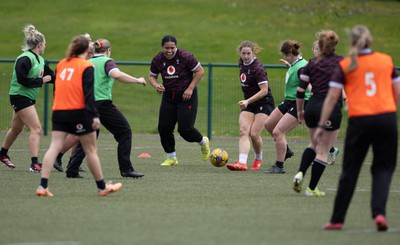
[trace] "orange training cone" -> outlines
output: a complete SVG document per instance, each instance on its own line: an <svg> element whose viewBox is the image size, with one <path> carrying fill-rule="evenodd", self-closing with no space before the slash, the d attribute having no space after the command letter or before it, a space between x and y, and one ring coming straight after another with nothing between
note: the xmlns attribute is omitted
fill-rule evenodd
<svg viewBox="0 0 400 245"><path fill-rule="evenodd" d="M151 158L151 155L147 153L142 153L137 157L142 158Z"/></svg>

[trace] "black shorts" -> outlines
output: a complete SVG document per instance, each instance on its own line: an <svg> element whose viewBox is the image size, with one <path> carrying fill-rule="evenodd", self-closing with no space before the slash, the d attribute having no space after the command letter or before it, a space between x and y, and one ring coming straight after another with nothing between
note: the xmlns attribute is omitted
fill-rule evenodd
<svg viewBox="0 0 400 245"><path fill-rule="evenodd" d="M60 131L65 132L76 135L84 135L92 132L96 130L92 129L93 119L82 119L84 120L70 121L54 121L54 119L52 123L53 129L51 130L56 131Z"/></svg>
<svg viewBox="0 0 400 245"><path fill-rule="evenodd" d="M287 113L291 115L296 118L297 118L297 110L296 101L284 100L278 107L282 114L286 114ZM305 108L308 102L306 99L304 102L304 106Z"/></svg>
<svg viewBox="0 0 400 245"><path fill-rule="evenodd" d="M309 101L306 108L305 109L305 115L304 113L305 122L308 128L316 128L318 125L325 97L312 96ZM338 102L335 106L333 111L329 119L325 124L327 132L328 131L333 131L339 129L341 124L342 116L342 110L341 112L342 107L341 103Z"/></svg>
<svg viewBox="0 0 400 245"><path fill-rule="evenodd" d="M274 110L275 106L274 100L272 96L268 96L268 98L264 101L261 103L254 104L250 104L244 109L241 111L245 111L250 112L254 114L263 113L269 116L272 112Z"/></svg>
<svg viewBox="0 0 400 245"><path fill-rule="evenodd" d="M36 101L29 98L25 96L19 95L10 95L10 103L13 108L15 112L17 112L21 110L30 106L35 105L35 103Z"/></svg>

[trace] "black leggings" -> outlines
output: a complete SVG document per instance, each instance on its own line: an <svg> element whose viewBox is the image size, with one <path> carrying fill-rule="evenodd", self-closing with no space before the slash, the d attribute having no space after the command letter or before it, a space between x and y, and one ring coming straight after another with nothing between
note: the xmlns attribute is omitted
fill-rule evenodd
<svg viewBox="0 0 400 245"><path fill-rule="evenodd" d="M99 111L101 124L108 130L112 133L115 139L118 143L118 160L119 168L121 172L128 172L133 170L132 163L130 159L132 143L132 132L129 124L127 120L124 116L116 107L111 101L97 101L96 105ZM67 168L67 173L73 175L77 174L80 166L85 156L85 154L79 142L74 154L71 158Z"/></svg>
<svg viewBox="0 0 400 245"><path fill-rule="evenodd" d="M197 89L194 89L190 100L184 102L182 98L182 93L164 93L162 99L159 112L158 131L161 139L161 143L164 150L167 153L175 152L175 140L173 132L177 122L178 124L178 133L188 142L200 142L203 137L202 135L194 126L197 114L198 98Z"/></svg>
<svg viewBox="0 0 400 245"><path fill-rule="evenodd" d="M386 205L389 193L390 184L396 165L398 135L397 130L397 120L395 112L373 116L368 116L356 118L350 118L346 134L343 161L343 167L339 182L338 189L335 200L333 213L331 219L331 223L344 223L346 213L354 192L362 164L367 153L370 145L372 146L373 156L373 160L371 168L372 180L372 186L371 209L373 218L378 215L385 215L386 211Z"/></svg>

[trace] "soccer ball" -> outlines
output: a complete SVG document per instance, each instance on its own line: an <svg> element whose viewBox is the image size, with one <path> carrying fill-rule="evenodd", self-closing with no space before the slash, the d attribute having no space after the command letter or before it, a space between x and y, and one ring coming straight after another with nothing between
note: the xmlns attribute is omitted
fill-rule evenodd
<svg viewBox="0 0 400 245"><path fill-rule="evenodd" d="M217 148L212 151L210 155L210 160L211 164L215 166L216 167L221 167L225 166L228 161L228 153L224 150L220 148Z"/></svg>

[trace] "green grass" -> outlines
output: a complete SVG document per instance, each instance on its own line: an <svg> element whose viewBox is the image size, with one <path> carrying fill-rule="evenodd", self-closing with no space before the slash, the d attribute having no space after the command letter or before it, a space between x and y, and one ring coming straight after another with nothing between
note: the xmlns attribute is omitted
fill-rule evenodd
<svg viewBox="0 0 400 245"><path fill-rule="evenodd" d="M0 12L3 19L7 21L7 25L3 25L2 37L4 44L0 49L2 58L14 58L20 53L19 46L23 38L21 30L24 23L33 23L47 38L47 46L45 57L49 59L60 59L64 55L68 42L75 35L89 31L93 38L106 37L112 42L113 57L117 60L126 60L149 61L160 48L161 37L169 32L177 36L179 46L192 51L203 62L234 63L238 58L234 48L243 40L248 39L258 42L264 49L259 58L266 63L275 64L280 57L278 48L281 41L287 39L296 39L303 42L305 46L303 50L305 57L311 57L311 45L315 37L315 33L325 28L333 28L341 37L341 44L338 48L339 53L348 53L346 30L356 24L365 24L372 30L376 49L392 53L397 64L400 58L397 41L400 31L395 17L399 14L400 1L376 1L344 0L332 1L305 0L301 2L294 2L289 0L275 1L269 0L237 1L225 0L218 1L206 0L201 1L191 0L156 0L150 1L140 0L134 1L122 0L101 3L85 0L79 2L62 0L55 4L50 0L43 0L32 2L7 1L3 3Z"/></svg>
<svg viewBox="0 0 400 245"><path fill-rule="evenodd" d="M136 168L147 175L141 180L122 179L117 168L116 144L110 136L99 138L99 153L106 178L124 183L121 192L105 198L97 197L95 183L88 172L83 180L67 179L63 173L53 172L49 183L55 198L39 198L33 195L41 177L29 171L28 134L22 134L13 145L10 154L18 169L12 170L0 165L0 226L0 244L235 244L388 244L398 244L400 228L400 171L396 170L391 189L387 212L390 229L388 233L376 233L370 215L370 179L369 168L372 157L368 155L348 214L344 232L324 232L319 228L329 220L341 165L341 156L336 165L328 167L318 186L328 194L323 198L308 198L291 191L292 178L296 172L302 151L307 144L305 140L291 140L305 137L305 127L301 126L289 135L290 144L297 154L286 162L287 175L271 176L258 172L233 173L224 168L217 168L201 161L198 146L177 139L179 166L174 168L160 168L164 154L157 136L135 136L132 157ZM279 46L284 39L295 39L304 43L302 54L307 60L312 56L311 47L316 32L330 27L339 34L341 40L337 52L346 55L349 47L345 30L357 24L367 24L374 37L374 50L392 54L396 66L400 65L400 55L398 19L400 8L400 1L318 0L291 1L253 0L211 0L95 1L40 0L36 1L2 1L0 11L2 19L0 59L14 59L19 55L23 38L22 27L25 23L32 23L46 36L47 46L44 57L49 60L60 60L64 56L67 45L73 36L86 32L91 33L93 39L105 37L112 42L112 57L118 61L149 61L160 49L161 36L171 33L177 37L179 47L191 51L203 63L236 63L238 59L235 49L242 40L247 39L257 42L265 49L257 56L265 64L277 64L280 57ZM239 85L237 68L213 68L213 114L212 148L221 147L229 152L232 161L238 156L238 108L236 104L242 97ZM152 88L116 83L114 89L114 100L131 124L135 135L157 134L156 129L160 97ZM13 63L0 63L0 138L4 140L4 132L10 125L12 111L8 101L8 93ZM199 111L196 126L201 132L206 133L207 112L208 70L206 66L206 75L199 85ZM284 69L267 69L276 103L280 103L283 97ZM275 146L264 131L265 141L263 170L273 163ZM135 76L148 76L149 67L121 65L120 69ZM37 101L37 108L43 124L43 90ZM40 160L49 144L49 137L42 137ZM153 157L145 160L136 157L143 152L149 152Z"/></svg>
<svg viewBox="0 0 400 245"><path fill-rule="evenodd" d="M0 14L7 24L2 26L2 44L0 48L0 58L15 59L20 53L20 46L23 40L22 27L25 23L32 23L46 36L47 46L44 57L49 60L60 60L64 56L67 45L73 36L86 32L90 33L93 39L104 37L112 42L112 57L118 61L133 61L150 62L151 58L160 50L160 40L164 34L174 34L178 40L178 47L192 51L202 64L213 63L223 63L234 64L239 59L235 49L242 40L248 39L259 43L263 50L257 57L265 64L277 64L280 57L279 46L282 41L288 39L296 39L303 43L302 54L307 59L312 58L311 45L315 38L315 32L329 28L335 30L339 35L341 40L337 50L341 54L348 54L348 41L346 30L357 24L364 24L369 27L374 37L373 49L391 54L396 65L400 65L400 56L398 18L400 11L400 1L332 1L306 0L302 1L242 0L203 1L189 0L167 0L139 1L119 0L113 2L75 1L60 0L56 4L49 0L33 1L4 1L0 10ZM212 136L222 136L237 137L239 133L238 126L239 109L237 103L242 97L239 82L237 68L213 68L213 105ZM160 96L149 86L145 88L116 83L114 90L114 100L133 125L135 133L146 134L155 134ZM11 63L0 63L0 130L7 130L11 117L11 108L8 101L8 91L12 68ZM199 85L200 99L198 118L196 125L202 133L207 133L207 103L208 79L207 74ZM268 69L270 84L277 104L283 100L283 92L284 69ZM148 76L149 66L121 66L122 70L137 76ZM289 137L304 138L306 134L305 128L299 127ZM43 91L38 100L37 107L42 119L43 103ZM56 64L51 64L53 70Z"/></svg>
<svg viewBox="0 0 400 245"><path fill-rule="evenodd" d="M12 170L0 165L0 194L2 202L0 209L1 219L0 244L203 244L327 244L398 244L400 229L400 171L396 170L393 180L387 210L387 214L390 230L386 233L377 233L370 215L370 171L371 155L367 156L347 217L344 230L340 232L327 232L319 229L330 217L341 165L341 153L336 164L327 168L319 184L320 189L326 191L327 196L322 198L309 198L302 194L295 193L291 188L292 178L296 172L302 151L307 144L307 141L291 141L290 145L296 152L295 156L286 162L287 175L266 175L261 172L232 172L224 168L213 167L210 163L201 161L199 147L177 138L177 151L179 162L178 167L161 167L163 153L158 137L148 136L135 136L132 159L137 170L144 172L146 176L141 180L124 179L120 177L116 161L116 142L109 136L102 135L98 140L99 152L104 174L108 180L123 182L123 187L120 192L104 198L97 196L94 180L89 173L83 173L86 179L67 179L64 173L53 172L49 182L49 187L55 196L51 198L40 198L35 196L35 190L39 183L40 174L28 172L29 153L27 149L27 134L21 134L10 151L10 155L18 167ZM228 151L231 161L237 158L238 154L237 148L238 140L217 138L211 142L211 148L222 147ZM273 162L274 149L271 140L265 140L263 170ZM49 144L49 137L43 137L40 158ZM136 158L142 152L148 152L152 157L148 159ZM309 172L305 180L305 186L309 181ZM64 166L69 157L64 156ZM340 141L337 146L342 150Z"/></svg>

